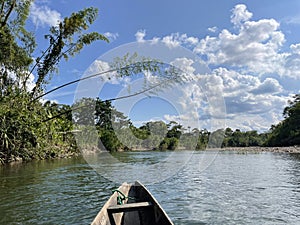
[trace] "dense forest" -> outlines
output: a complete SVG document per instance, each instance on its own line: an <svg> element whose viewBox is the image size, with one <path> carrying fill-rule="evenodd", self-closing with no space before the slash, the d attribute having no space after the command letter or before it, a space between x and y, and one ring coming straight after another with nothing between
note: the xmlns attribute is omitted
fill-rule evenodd
<svg viewBox="0 0 300 225"><path fill-rule="evenodd" d="M73 131L84 132L91 126L96 127L98 136L104 146L110 151L145 149L153 150L198 149L204 149L208 147L220 146L225 147L232 146L236 147L257 146L284 146L300 144L300 94L295 95L294 99L283 111L284 119L281 123L272 126L268 132L261 134L255 131L243 131L226 128L225 130L209 131L205 129L200 130L196 128L186 128L174 121L167 124L162 121L149 122L140 127L135 127L129 119L115 109L110 101L102 101L98 99L83 99L71 106L58 104L48 101L40 101L45 93L45 87L51 80L53 73L57 72L60 61L74 56L80 52L84 46L89 45L95 41L109 41L106 37L96 32L86 32L97 16L98 12L96 8L86 8L67 17L56 26L50 28L49 34L44 35L50 45L44 47L39 57L35 57L37 52L41 52L35 41L35 34L26 30L26 22L28 18L30 6L33 1L25 1L19 0L11 1L5 0L0 3L1 7L0 22L0 164L12 161L64 157L79 153ZM136 65L131 70L136 73L142 69L157 70L157 65L142 64ZM95 112L89 120L84 115L85 105L94 104ZM29 89L28 87L32 74L35 78L34 88ZM120 71L121 76L127 76L132 74L127 67L124 71ZM115 132L116 126L119 131L117 136ZM127 137L129 132L135 135ZM75 115L71 113L77 108ZM219 140L224 140L220 144ZM152 134L153 129L156 133Z"/></svg>
<svg viewBox="0 0 300 225"><path fill-rule="evenodd" d="M116 111L110 102L104 102L99 99L83 99L84 104L91 105L94 101L95 108L94 117L91 121L95 121L95 125L102 143L109 151L128 150L140 149L157 150L192 149L202 150L208 147L239 147L262 146L283 146L300 145L300 95L295 95L294 100L289 102L289 106L286 107L283 112L285 119L277 125L273 125L268 132L260 133L256 131L242 131L238 129L234 130L230 128L216 130L211 132L205 129L199 130L198 128L184 127L175 121L167 123L160 121L148 122L138 128L133 125L131 121L120 112ZM85 112L78 113L78 124L85 125L87 124ZM123 131L117 136L116 135L116 129ZM130 147L123 145L124 142L129 144ZM83 114L82 118L80 118L80 114ZM130 133L134 134L132 138Z"/></svg>

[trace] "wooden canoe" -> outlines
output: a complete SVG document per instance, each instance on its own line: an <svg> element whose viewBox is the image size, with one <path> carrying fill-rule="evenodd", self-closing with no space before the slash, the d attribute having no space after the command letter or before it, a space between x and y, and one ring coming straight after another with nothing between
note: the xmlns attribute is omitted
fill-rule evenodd
<svg viewBox="0 0 300 225"><path fill-rule="evenodd" d="M105 204L92 223L92 225L174 225L170 219L154 197L152 195L140 182L136 181L134 184L130 184L124 183L116 190ZM120 205L120 198L124 197L126 196L125 201L124 199Z"/></svg>

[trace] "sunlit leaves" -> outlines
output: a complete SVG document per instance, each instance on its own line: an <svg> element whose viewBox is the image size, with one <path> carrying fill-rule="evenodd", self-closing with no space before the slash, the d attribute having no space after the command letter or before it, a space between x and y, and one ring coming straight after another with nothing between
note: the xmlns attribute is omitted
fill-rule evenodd
<svg viewBox="0 0 300 225"><path fill-rule="evenodd" d="M72 13L70 17L66 17L58 26L53 26L50 30L50 34L44 36L49 40L49 46L37 63L37 67L38 77L35 88L33 90L33 95L35 95L40 91L42 84L46 83L49 74L55 72L58 64L61 58L68 60L69 56L74 56L80 52L84 46L91 44L95 41L100 40L108 42L109 40L103 35L96 32L86 33L82 33L93 23L97 16L98 10L95 8L90 7L75 13Z"/></svg>
<svg viewBox="0 0 300 225"><path fill-rule="evenodd" d="M95 41L100 40L108 42L110 41L103 35L96 32L90 32L92 33L85 34L80 36L78 39L76 44L74 44L74 47L70 49L69 54L72 56L80 52L85 45L88 45L94 42ZM68 59L67 54L64 53L65 60L66 59Z"/></svg>

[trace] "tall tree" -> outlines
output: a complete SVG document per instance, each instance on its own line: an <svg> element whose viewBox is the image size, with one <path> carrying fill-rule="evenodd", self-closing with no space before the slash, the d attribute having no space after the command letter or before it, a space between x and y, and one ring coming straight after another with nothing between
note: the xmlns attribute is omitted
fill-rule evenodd
<svg viewBox="0 0 300 225"><path fill-rule="evenodd" d="M54 146L63 145L62 138L64 133L71 129L69 107L64 107L56 106L52 104L43 104L39 101L34 101L35 97L43 92L44 86L50 79L52 74L57 70L58 64L62 58L67 59L79 53L83 47L99 40L109 41L105 36L96 32L87 32L88 28L96 19L98 12L96 8L91 7L73 13L68 17L64 18L57 26L50 27L50 32L44 36L49 40L49 45L45 47L39 46L46 50L42 52L40 56L33 62L33 54L37 47L34 36L36 34L29 32L26 28L26 22L28 18L33 0L2 0L0 3L0 162L7 162L19 157L24 159L37 158L44 158L50 156L56 155L56 153L49 153ZM27 84L32 74L36 77L33 90L27 90ZM65 111L64 115L58 119L44 122L47 118L56 113L61 114L61 111Z"/></svg>
<svg viewBox="0 0 300 225"><path fill-rule="evenodd" d="M266 145L273 146L281 146L300 145L300 94L296 94L293 100L289 101L289 105L283 110L283 115L285 119L278 124L274 126L274 124L271 128L268 140L267 139Z"/></svg>
<svg viewBox="0 0 300 225"><path fill-rule="evenodd" d="M99 11L95 8L90 7L75 13L74 13L69 17L67 17L56 26L50 27L50 34L44 36L49 40L49 46L46 51L43 52L42 56L38 58L35 65L31 70L32 72L37 66L37 80L35 86L32 91L32 94L35 96L40 93L42 85L47 82L47 77L56 70L59 62L63 57L66 61L70 56L73 56L79 53L85 45L88 45L97 40L103 40L108 42L108 39L104 35L97 33L99 32L83 33L95 20Z"/></svg>

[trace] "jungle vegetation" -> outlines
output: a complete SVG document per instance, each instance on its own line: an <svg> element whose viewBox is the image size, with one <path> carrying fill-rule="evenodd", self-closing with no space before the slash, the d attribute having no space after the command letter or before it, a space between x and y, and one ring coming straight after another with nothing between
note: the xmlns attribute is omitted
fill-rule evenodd
<svg viewBox="0 0 300 225"><path fill-rule="evenodd" d="M42 159L52 157L62 156L76 150L74 146L74 138L68 133L72 128L70 114L66 113L60 117L53 120L46 121L44 120L71 107L48 102L44 103L36 98L44 92L45 85L50 82L52 76L58 69L59 62L80 53L83 47L99 40L108 42L108 39L103 35L96 32L87 32L88 28L96 20L98 13L98 9L90 7L73 13L68 17L64 18L57 26L50 27L49 33L44 35L48 42L48 46L42 46L38 47L35 41L35 34L26 29L26 23L33 0L5 0L0 2L0 122L0 162L4 163L18 159ZM29 90L28 85L33 74L35 78L34 87ZM35 51L40 51L40 49L44 49L39 57L33 57Z"/></svg>
<svg viewBox="0 0 300 225"><path fill-rule="evenodd" d="M162 121L147 122L142 127L135 127L129 119L115 109L110 101L103 101L99 99L83 99L71 106L54 103L49 101L45 102L40 100L45 93L45 87L51 80L52 75L58 71L60 62L76 55L86 46L96 41L109 41L105 36L96 32L88 32L88 28L97 19L98 9L90 7L73 13L59 22L58 26L51 27L45 37L48 41L48 46L37 46L34 33L26 30L26 25L32 0L5 0L0 3L0 152L0 164L18 160L42 159L68 156L79 153L74 136L74 131L84 132L92 126L96 127L98 137L101 141L97 147L104 147L110 151L123 151L139 149L160 150L191 149L204 149L208 147L281 146L300 145L300 94L296 95L283 112L284 120L277 125L273 125L268 132L260 134L256 131L249 131L233 130L229 128L213 131L188 127L186 128L174 121L167 124ZM118 71L121 76L129 76L147 68L151 71L157 71L157 64L148 63L134 64L135 65ZM94 110L89 119L85 116L86 105L93 105ZM27 89L32 74L36 77L33 89ZM34 53L41 49L46 49L37 57L33 57ZM128 137L129 133L134 134Z"/></svg>

